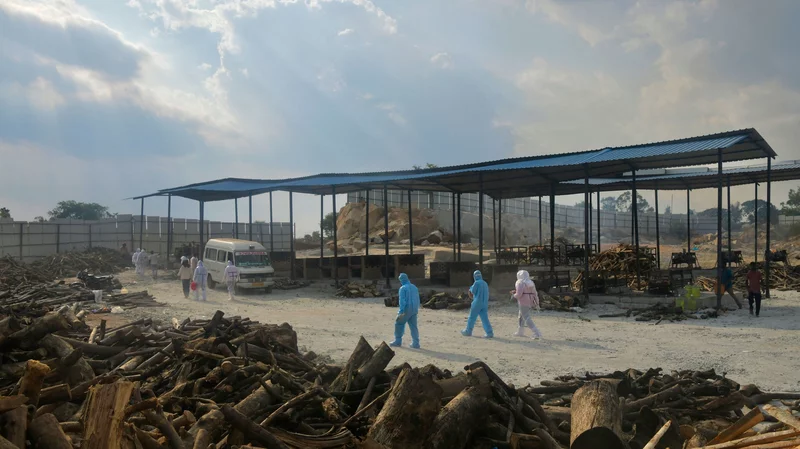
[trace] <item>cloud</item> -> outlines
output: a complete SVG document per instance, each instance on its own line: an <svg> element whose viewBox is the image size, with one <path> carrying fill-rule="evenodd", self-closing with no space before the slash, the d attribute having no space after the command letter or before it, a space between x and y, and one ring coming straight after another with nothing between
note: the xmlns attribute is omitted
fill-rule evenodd
<svg viewBox="0 0 800 449"><path fill-rule="evenodd" d="M346 36L350 35L354 33L354 30L350 28L346 28L338 32L337 34L339 37Z"/></svg>
<svg viewBox="0 0 800 449"><path fill-rule="evenodd" d="M213 67L209 64L207 63L203 63L198 66L198 68L202 71L207 71L211 69Z"/></svg>
<svg viewBox="0 0 800 449"><path fill-rule="evenodd" d="M430 58L431 63L442 69L453 69L453 62L451 56L445 52L441 52L434 55Z"/></svg>
<svg viewBox="0 0 800 449"><path fill-rule="evenodd" d="M568 3L563 3L556 0L527 0L526 5L527 9L534 14L542 14L550 21L561 25L577 33L581 38L592 46L595 46L604 41L612 39L618 31L612 27L612 30L605 31L601 27L593 25L590 21L583 18L581 12L585 14L590 10L597 7L589 2L576 2L575 8L570 7ZM603 7L612 7L608 4L604 4Z"/></svg>
<svg viewBox="0 0 800 449"><path fill-rule="evenodd" d="M22 97L35 108L44 112L53 112L61 106L65 104L65 99L54 87L50 81L42 77L38 77L26 86L16 83L12 84L10 89L12 93Z"/></svg>
<svg viewBox="0 0 800 449"><path fill-rule="evenodd" d="M377 108L386 112L387 117L398 126L405 126L407 122L406 118L401 114L397 110L397 105L393 103L381 103L376 106Z"/></svg>

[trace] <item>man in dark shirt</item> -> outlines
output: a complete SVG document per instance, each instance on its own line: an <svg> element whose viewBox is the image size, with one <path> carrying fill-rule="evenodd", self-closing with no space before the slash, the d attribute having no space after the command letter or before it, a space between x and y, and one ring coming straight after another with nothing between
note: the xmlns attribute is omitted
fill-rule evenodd
<svg viewBox="0 0 800 449"><path fill-rule="evenodd" d="M733 289L734 274L732 270L728 264L723 268L721 281L723 288L723 294L727 293L733 298L737 305L739 309L742 309L742 304L736 295L734 294Z"/></svg>
<svg viewBox="0 0 800 449"><path fill-rule="evenodd" d="M750 314L752 315L754 311L753 307L755 301L755 316L758 317L760 313L761 302L762 298L761 289L761 284L762 276L757 267L757 264L754 262L750 264L750 269L747 274L746 281L747 282L748 298L750 309Z"/></svg>

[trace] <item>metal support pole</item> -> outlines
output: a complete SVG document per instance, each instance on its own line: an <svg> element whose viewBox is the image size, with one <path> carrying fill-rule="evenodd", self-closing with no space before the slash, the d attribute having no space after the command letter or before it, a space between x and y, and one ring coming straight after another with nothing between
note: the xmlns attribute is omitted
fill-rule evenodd
<svg viewBox="0 0 800 449"><path fill-rule="evenodd" d="M365 216L365 256L369 256L369 248L370 238L369 234L370 228L369 222L370 204L370 189L366 189L366 193Z"/></svg>
<svg viewBox="0 0 800 449"><path fill-rule="evenodd" d="M274 252L274 234L273 230L274 226L273 215L273 193L271 190L269 193L269 221L270 243L270 252Z"/></svg>
<svg viewBox="0 0 800 449"><path fill-rule="evenodd" d="M634 230L635 254L636 254L635 263L637 286L637 290L641 290L641 271L639 254L640 248L638 213L638 193L636 185L636 170L632 170L632 207Z"/></svg>
<svg viewBox="0 0 800 449"><path fill-rule="evenodd" d="M239 237L239 223L238 202L238 198L234 198L235 204L235 221L234 236L237 240Z"/></svg>
<svg viewBox="0 0 800 449"><path fill-rule="evenodd" d="M60 246L61 234L60 232L61 228L61 224L57 224L56 231L56 254L60 253Z"/></svg>
<svg viewBox="0 0 800 449"><path fill-rule="evenodd" d="M248 200L248 235L248 240L252 241L253 239L253 230L252 228L253 224L253 220L252 195L249 195Z"/></svg>
<svg viewBox="0 0 800 449"><path fill-rule="evenodd" d="M754 235L755 233L754 240L754 259L755 263L758 263L758 202L758 183L755 183L754 186L755 191L754 196Z"/></svg>
<svg viewBox="0 0 800 449"><path fill-rule="evenodd" d="M139 240L139 248L142 248L143 244L143 231L145 226L144 209L144 198L141 198L140 215L140 219Z"/></svg>
<svg viewBox="0 0 800 449"><path fill-rule="evenodd" d="M457 227L458 227L457 231L458 237L457 235L458 245L458 261L461 262L462 248L462 237L461 226L462 222L461 199L461 193L458 193L457 198L457 214L458 222Z"/></svg>
<svg viewBox="0 0 800 449"><path fill-rule="evenodd" d="M589 181L588 173L585 177L584 208L584 238L585 248L583 286L584 293L588 299L589 292L588 288L589 280L590 236L591 232L590 218L591 208L589 204L590 200Z"/></svg>
<svg viewBox="0 0 800 449"><path fill-rule="evenodd" d="M727 242L729 257L729 261L732 254L732 229L731 206L731 190L730 177L728 174L727 179L727 231L728 235L727 238Z"/></svg>
<svg viewBox="0 0 800 449"><path fill-rule="evenodd" d="M658 190L656 189L654 190L655 198L655 208L656 230L656 251L657 265L658 269L661 269L660 241L660 230L659 213L659 209Z"/></svg>
<svg viewBox="0 0 800 449"><path fill-rule="evenodd" d="M320 195L320 267L322 267L322 260L324 257L324 195Z"/></svg>
<svg viewBox="0 0 800 449"><path fill-rule="evenodd" d="M597 196L597 247L598 255L602 251L601 248L601 201L600 197L601 193L598 189Z"/></svg>
<svg viewBox="0 0 800 449"><path fill-rule="evenodd" d="M457 261L457 252L456 223L456 194L451 192L451 203L453 226L453 261Z"/></svg>
<svg viewBox="0 0 800 449"><path fill-rule="evenodd" d="M334 256L333 265L334 281L336 286L338 287L338 241L337 218L338 212L336 200L336 187L332 186L333 229L334 245Z"/></svg>
<svg viewBox="0 0 800 449"><path fill-rule="evenodd" d="M723 160L722 149L718 150L718 177L717 198L718 202L717 221L717 271L716 286L717 284L716 295L717 299L716 306L718 310L722 307L722 297L721 282L723 269L722 246L722 212L723 202L722 198L723 178L722 170Z"/></svg>
<svg viewBox="0 0 800 449"><path fill-rule="evenodd" d="M539 236L539 246L543 246L543 237L542 216L542 197L541 194L538 198L538 206Z"/></svg>
<svg viewBox="0 0 800 449"><path fill-rule="evenodd" d="M771 179L772 175L771 170L771 158L768 156L767 163L767 178L766 219L766 232L765 276L765 297L770 299L770 258L766 256L770 254L771 248Z"/></svg>
<svg viewBox="0 0 800 449"><path fill-rule="evenodd" d="M587 203L585 200L585 211L588 215L588 221L589 235L588 244L591 245L593 241L593 234L592 229L593 221L593 217L592 196L590 191L588 195L589 200Z"/></svg>
<svg viewBox="0 0 800 449"><path fill-rule="evenodd" d="M498 199L498 206L499 210L498 215L498 247L499 251L502 251L503 245L502 221L502 215L503 211L502 204L502 199Z"/></svg>
<svg viewBox="0 0 800 449"><path fill-rule="evenodd" d="M388 188L385 184L383 189L384 211L384 230L385 232L384 236L385 254L385 265L386 287L389 288L390 286L390 276L389 267L390 263L389 244L389 211L388 192Z"/></svg>
<svg viewBox="0 0 800 449"><path fill-rule="evenodd" d="M295 279L295 258L294 225L293 195L293 192L289 191L289 214L290 236L290 279L293 280Z"/></svg>
<svg viewBox="0 0 800 449"><path fill-rule="evenodd" d="M498 251L497 236L497 225L496 204L496 200L492 197L492 232L493 238L492 236L494 251L496 255Z"/></svg>
<svg viewBox="0 0 800 449"><path fill-rule="evenodd" d="M204 237L205 227L204 210L205 202L201 200L199 203L199 253L198 258L203 261L205 253L204 250L205 242Z"/></svg>
<svg viewBox="0 0 800 449"><path fill-rule="evenodd" d="M479 269L482 270L483 268L483 252L484 244L483 237L484 233L483 226L484 202L483 179L482 173L479 173Z"/></svg>
<svg viewBox="0 0 800 449"><path fill-rule="evenodd" d="M24 260L24 225L23 223L19 223L19 258L22 263Z"/></svg>
<svg viewBox="0 0 800 449"><path fill-rule="evenodd" d="M687 189L687 252L692 252L691 239L691 218L690 213L691 215L690 200L690 191L691 190Z"/></svg>
<svg viewBox="0 0 800 449"><path fill-rule="evenodd" d="M167 227L167 254L165 260L167 264L170 264L172 257L173 230L171 211L172 194L168 195L168 204Z"/></svg>
<svg viewBox="0 0 800 449"><path fill-rule="evenodd" d="M555 262L556 264L555 255L555 196L554 189L555 188L551 187L550 202L550 241L551 263L551 272L555 272Z"/></svg>
<svg viewBox="0 0 800 449"><path fill-rule="evenodd" d="M409 233L409 247L410 255L414 255L414 244L412 216L411 190L407 190L408 207L408 211Z"/></svg>

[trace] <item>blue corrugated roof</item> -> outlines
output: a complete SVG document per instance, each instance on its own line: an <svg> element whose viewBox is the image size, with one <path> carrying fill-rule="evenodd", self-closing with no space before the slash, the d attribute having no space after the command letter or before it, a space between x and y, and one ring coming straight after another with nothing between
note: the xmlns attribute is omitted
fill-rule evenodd
<svg viewBox="0 0 800 449"><path fill-rule="evenodd" d="M508 159L433 169L352 174L348 173L337 174L327 173L306 177L281 180L251 180L231 178L158 191L159 194L169 194L207 201L230 199L277 190L319 194L344 193L351 191L379 188L386 184L394 188L467 192L477 192L482 186L485 193L501 198L527 190L530 195L540 194L554 183L583 178L587 174L593 177L607 177L624 173L635 167L639 169L675 167L716 163L718 150L723 150L723 159L727 162L776 155L754 128L735 131L671 141L631 146L607 148L581 152Z"/></svg>

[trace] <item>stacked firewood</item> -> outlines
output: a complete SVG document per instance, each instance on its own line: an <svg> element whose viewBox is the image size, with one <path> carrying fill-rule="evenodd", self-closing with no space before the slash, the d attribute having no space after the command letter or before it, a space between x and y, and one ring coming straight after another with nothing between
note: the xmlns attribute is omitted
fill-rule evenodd
<svg viewBox="0 0 800 449"><path fill-rule="evenodd" d="M77 251L57 254L52 255L32 263L31 267L52 277L49 279L58 279L75 276L79 271L86 270L94 274L115 274L131 266L130 258L123 258L120 252L110 249L97 247L84 252Z"/></svg>
<svg viewBox="0 0 800 449"><path fill-rule="evenodd" d="M381 292L376 283L368 284L364 284L353 282L345 282L338 287L336 295L337 297L352 298L374 298L380 296Z"/></svg>
<svg viewBox="0 0 800 449"><path fill-rule="evenodd" d="M736 448L740 441L775 442L800 438L800 425L789 410L798 408L799 393L763 393L754 386L742 386L712 370L663 373L661 369L629 370L600 375L568 376L520 388L506 383L483 362L475 362L456 375L431 365L417 369L405 364L389 369L394 353L385 342L374 348L362 336L347 363L341 367L320 363L314 353L302 354L297 348L297 336L290 325L260 324L242 317L226 317L220 310L210 319L177 321L165 327L147 318L111 329L103 322L91 328L71 309L65 308L26 323L10 316L0 320L0 346L3 350L0 383L0 449L9 448L146 448L195 449L249 447L280 448L509 448L684 447L696 447L729 442ZM769 415L780 423L756 433L752 429ZM757 405L783 399L790 408Z"/></svg>
<svg viewBox="0 0 800 449"><path fill-rule="evenodd" d="M665 321L673 322L691 319L700 319L717 318L720 312L713 309L707 309L696 312L688 312L679 307L671 305L658 303L642 309L629 309L623 312L608 314L600 314L599 318L635 317L635 321L645 322L654 321L656 325L660 324Z"/></svg>
<svg viewBox="0 0 800 449"><path fill-rule="evenodd" d="M619 244L618 246L601 252L590 257L590 271L607 273L608 275L626 279L628 287L632 289L637 288L637 273L636 262L638 258L639 264L639 288L647 290L647 280L652 270L656 268L656 259L643 248L640 248L637 256L635 246L627 244ZM575 278L572 286L574 291L582 291L583 285L584 273L580 272Z"/></svg>
<svg viewBox="0 0 800 449"><path fill-rule="evenodd" d="M787 266L781 263L770 263L770 288L779 291L800 291L800 267ZM734 272L734 289L740 291L746 290L746 276L749 269L748 265L737 268ZM696 283L705 291L714 291L716 280L708 277L698 277ZM764 275L764 265L760 263L758 267L759 271Z"/></svg>

